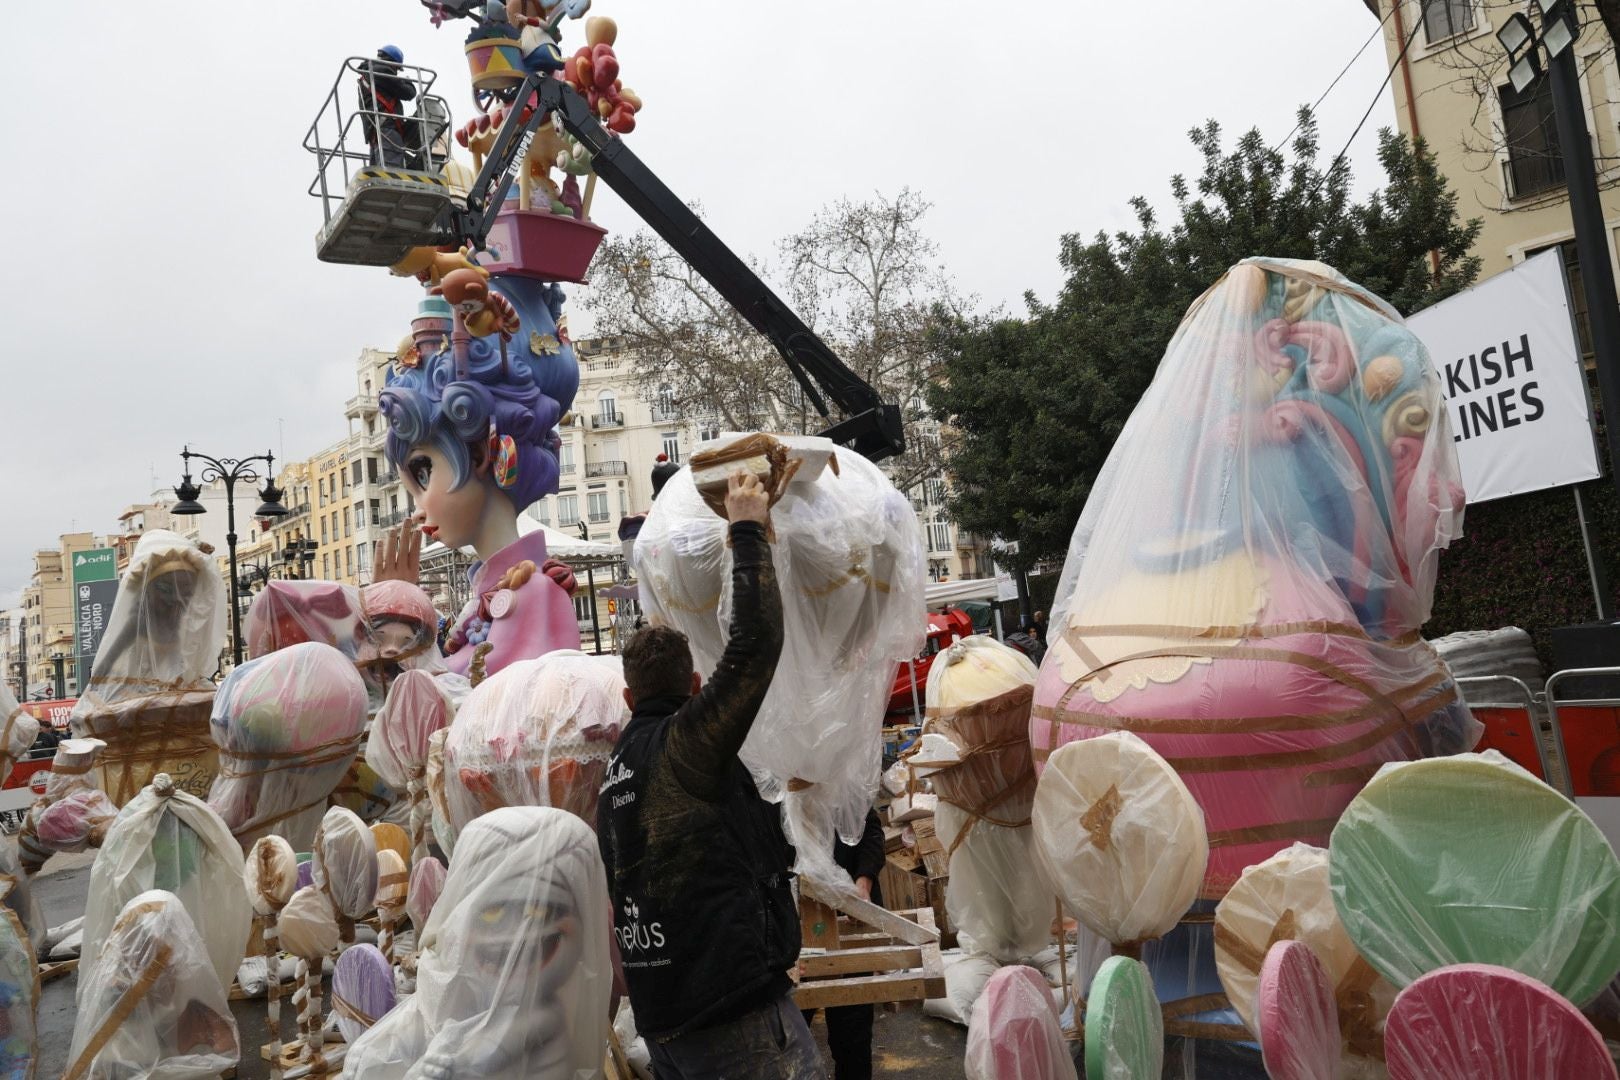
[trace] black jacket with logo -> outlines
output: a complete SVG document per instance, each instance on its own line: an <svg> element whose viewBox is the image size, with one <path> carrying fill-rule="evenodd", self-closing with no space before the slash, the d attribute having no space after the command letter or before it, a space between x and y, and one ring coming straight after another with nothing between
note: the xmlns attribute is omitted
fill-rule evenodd
<svg viewBox="0 0 1620 1080"><path fill-rule="evenodd" d="M695 697L638 701L631 721L619 738L598 800L598 835L614 904L615 928L630 998L641 1034L655 1038L682 1034L732 1019L787 992L802 940L790 883L793 852L783 836L778 808L764 801L737 755L766 696L783 643L781 602L764 527L745 522L731 525L733 610L728 643L716 671Z"/></svg>

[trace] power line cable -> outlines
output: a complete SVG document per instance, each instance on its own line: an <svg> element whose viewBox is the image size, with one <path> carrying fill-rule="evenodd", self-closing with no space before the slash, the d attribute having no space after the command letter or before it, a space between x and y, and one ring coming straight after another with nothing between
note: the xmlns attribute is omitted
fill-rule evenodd
<svg viewBox="0 0 1620 1080"><path fill-rule="evenodd" d="M1383 17L1378 26L1351 58L1311 107L1313 114L1322 103L1366 50L1373 40L1379 37L1395 11L1392 6L1390 12ZM1299 128L1299 122L1297 118L1295 125L1272 149L1274 154L1282 148Z"/></svg>
<svg viewBox="0 0 1620 1080"><path fill-rule="evenodd" d="M1405 58L1418 32L1423 26L1422 20L1418 19L1395 60L1390 66L1385 77L1365 112L1341 150L1335 157L1326 173L1331 174L1345 155L1377 104L1384 90L1389 84L1396 69Z"/></svg>

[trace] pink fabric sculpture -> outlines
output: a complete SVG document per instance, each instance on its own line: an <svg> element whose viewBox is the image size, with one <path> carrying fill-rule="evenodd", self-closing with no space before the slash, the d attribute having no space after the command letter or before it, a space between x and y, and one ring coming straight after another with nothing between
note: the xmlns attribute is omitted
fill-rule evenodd
<svg viewBox="0 0 1620 1080"><path fill-rule="evenodd" d="M1054 999L1043 975L1026 965L1005 966L990 977L973 1007L969 1027L964 1069L967 1080L1076 1080L1077 1070L1063 1035Z"/></svg>
<svg viewBox="0 0 1620 1080"><path fill-rule="evenodd" d="M1268 951L1259 976L1258 1015L1263 1058L1267 1074L1274 1080L1336 1080L1340 1060L1340 1036L1335 992L1325 968L1309 945L1299 941L1281 940Z"/></svg>
<svg viewBox="0 0 1620 1080"><path fill-rule="evenodd" d="M1439 553L1461 530L1463 494L1440 387L1422 345L1389 306L1320 263L1253 258L1235 267L1191 308L1098 479L1077 526L1054 603L1052 642L1037 684L1030 733L1038 770L1062 744L1122 730L1138 734L1179 771L1207 817L1210 856L1200 897L1218 901L1245 868L1300 840L1324 846L1337 817L1381 763L1469 749L1479 732L1442 662L1416 633L1429 613Z"/></svg>
<svg viewBox="0 0 1620 1080"><path fill-rule="evenodd" d="M364 615L357 590L336 582L306 580L302 581L272 581L255 597L249 609L244 631L250 658L256 658L297 643L315 641L334 647L352 660L356 659L366 636Z"/></svg>
<svg viewBox="0 0 1620 1080"><path fill-rule="evenodd" d="M477 567L472 580L472 599L458 616L446 640L446 661L450 672L468 676L477 657L485 674L494 674L510 664L560 649L578 650L580 645L578 621L569 594L539 569L548 561L543 531L536 531L507 545Z"/></svg>
<svg viewBox="0 0 1620 1080"><path fill-rule="evenodd" d="M1385 1030L1390 1080L1535 1080L1578 1077L1584 1080L1615 1080L1616 1067L1602 1037L1575 1006L1538 981L1506 968L1480 964L1464 964L1438 969L1414 981L1398 995Z"/></svg>

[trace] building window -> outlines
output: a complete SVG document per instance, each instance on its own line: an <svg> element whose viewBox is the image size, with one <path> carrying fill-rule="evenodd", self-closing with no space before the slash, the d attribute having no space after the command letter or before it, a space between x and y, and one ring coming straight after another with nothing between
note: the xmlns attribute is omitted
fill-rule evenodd
<svg viewBox="0 0 1620 1080"><path fill-rule="evenodd" d="M1499 100L1503 119L1504 143L1509 157L1503 164L1505 189L1509 198L1525 198L1562 185L1564 181L1564 165L1559 148L1549 79L1539 79L1522 93L1510 86L1499 87Z"/></svg>
<svg viewBox="0 0 1620 1080"><path fill-rule="evenodd" d="M330 553L323 553L322 558L322 578L327 580L331 579Z"/></svg>
<svg viewBox="0 0 1620 1080"><path fill-rule="evenodd" d="M577 495L558 495L558 506L557 523L559 527L571 527L579 520Z"/></svg>
<svg viewBox="0 0 1620 1080"><path fill-rule="evenodd" d="M363 530L366 526L366 506L365 502L355 503L355 527Z"/></svg>
<svg viewBox="0 0 1620 1080"><path fill-rule="evenodd" d="M949 524L943 521L935 521L927 522L927 532L930 552L948 552L952 549Z"/></svg>
<svg viewBox="0 0 1620 1080"><path fill-rule="evenodd" d="M718 438L720 433L717 422L711 419L706 421L700 426L699 431L698 438L700 442L706 442L714 440Z"/></svg>
<svg viewBox="0 0 1620 1080"><path fill-rule="evenodd" d="M361 460L357 458L351 463L352 467L353 481L354 485L359 485L362 481L362 464Z"/></svg>
<svg viewBox="0 0 1620 1080"><path fill-rule="evenodd" d="M350 545L345 548L344 559L345 577L353 577L354 552L354 546Z"/></svg>
<svg viewBox="0 0 1620 1080"><path fill-rule="evenodd" d="M618 421L618 413L615 393L610 390L603 390L598 394L597 403L597 418L603 422L612 423Z"/></svg>
<svg viewBox="0 0 1620 1080"><path fill-rule="evenodd" d="M543 526L550 526L551 522L550 513L550 503L549 499L543 499L538 503L537 518Z"/></svg>
<svg viewBox="0 0 1620 1080"><path fill-rule="evenodd" d="M1423 7L1423 20L1426 42L1431 45L1472 30L1476 22L1473 0L1421 0Z"/></svg>
<svg viewBox="0 0 1620 1080"><path fill-rule="evenodd" d="M371 549L369 544L361 544L358 548L358 562L359 570L362 575L369 575L371 570Z"/></svg>
<svg viewBox="0 0 1620 1080"><path fill-rule="evenodd" d="M681 463L679 436L678 432L665 432L661 435L663 452L668 458L670 462L677 464Z"/></svg>
<svg viewBox="0 0 1620 1080"><path fill-rule="evenodd" d="M584 624L591 624L590 599L588 595L582 594L573 598L577 621Z"/></svg>
<svg viewBox="0 0 1620 1080"><path fill-rule="evenodd" d="M1572 315L1576 325L1581 354L1588 367L1596 360L1592 341L1590 320L1576 244L1574 239L1529 252L1526 257L1534 256L1555 247L1561 251L1565 269Z"/></svg>
<svg viewBox="0 0 1620 1080"><path fill-rule="evenodd" d="M318 480L319 498L319 507L325 507L327 499L326 484L324 478Z"/></svg>
<svg viewBox="0 0 1620 1080"><path fill-rule="evenodd" d="M380 523L380 501L373 498L370 502L370 519L374 525Z"/></svg>
<svg viewBox="0 0 1620 1080"><path fill-rule="evenodd" d="M351 522L351 513L349 507L344 507L342 512L343 522L343 534L346 538L352 535Z"/></svg>
<svg viewBox="0 0 1620 1080"><path fill-rule="evenodd" d="M619 489L620 517L626 517L629 513L629 501L628 492L626 488L622 486Z"/></svg>
<svg viewBox="0 0 1620 1080"><path fill-rule="evenodd" d="M588 504L589 520L594 523L605 522L609 520L609 506L606 491L593 491L588 494Z"/></svg>
<svg viewBox="0 0 1620 1080"><path fill-rule="evenodd" d="M947 580L949 571L948 565L945 561L939 560L929 560L929 574L930 580L937 582Z"/></svg>
<svg viewBox="0 0 1620 1080"><path fill-rule="evenodd" d="M374 457L368 457L366 460L366 475L368 483L375 484L378 482L379 472L378 459Z"/></svg>
<svg viewBox="0 0 1620 1080"><path fill-rule="evenodd" d="M659 388L654 404L655 419L662 420L673 419L676 415L675 397L673 389L667 384L663 384Z"/></svg>
<svg viewBox="0 0 1620 1080"><path fill-rule="evenodd" d="M328 524L324 514L321 519L321 543L324 547L329 541Z"/></svg>
<svg viewBox="0 0 1620 1080"><path fill-rule="evenodd" d="M565 441L560 445L559 456L559 469L561 474L572 474L575 470L574 445L569 441Z"/></svg>

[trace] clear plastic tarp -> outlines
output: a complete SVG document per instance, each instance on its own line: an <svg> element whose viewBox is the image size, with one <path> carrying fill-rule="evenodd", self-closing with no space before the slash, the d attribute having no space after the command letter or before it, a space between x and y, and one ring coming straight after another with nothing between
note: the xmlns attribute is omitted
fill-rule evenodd
<svg viewBox="0 0 1620 1080"><path fill-rule="evenodd" d="M96 949L85 948L66 1080L203 1080L237 1067L241 1056L238 1033L222 982L185 904L168 891L154 890L139 893L120 906Z"/></svg>
<svg viewBox="0 0 1620 1080"><path fill-rule="evenodd" d="M935 811L936 834L949 854L949 881L945 904L952 924L970 937L974 947L1005 964L1030 960L1050 945L1056 897L1039 875L1027 872L1036 858L1034 832L1029 826L1036 779L1027 738L1028 714L1037 670L1025 656L985 635L959 640L934 659L927 678L927 715L921 747L912 760L940 798ZM943 760L935 764L933 747L938 747Z"/></svg>
<svg viewBox="0 0 1620 1080"><path fill-rule="evenodd" d="M130 801L116 819L91 869L83 933L83 956L97 955L124 905L137 894L156 889L172 894L184 905L223 986L229 985L245 953L253 914L244 883L244 862L241 849L217 814L199 799L168 784L166 774L159 774L154 783Z"/></svg>
<svg viewBox="0 0 1620 1080"><path fill-rule="evenodd" d="M1372 966L1401 988L1427 972L1456 963L1495 963L1538 979L1578 1004L1590 1003L1620 971L1620 862L1601 831L1580 808L1496 751L1384 766L1349 807L1333 831L1329 864L1333 899L1346 931Z"/></svg>
<svg viewBox="0 0 1620 1080"><path fill-rule="evenodd" d="M377 946L363 943L347 948L340 956L334 969L331 998L333 1014L345 1042L352 1044L393 1008L396 1002L396 991L393 969Z"/></svg>
<svg viewBox="0 0 1620 1080"><path fill-rule="evenodd" d="M278 836L264 836L254 841L247 853L244 869L244 882L251 905L258 916L270 916L281 910L288 902L297 885L297 866L296 855L285 839Z"/></svg>
<svg viewBox="0 0 1620 1080"><path fill-rule="evenodd" d="M1084 925L1118 946L1160 938L1176 925L1196 897L1209 851L1202 815L1182 779L1150 746L1129 732L1118 732L1061 747L1051 758L1037 788L1032 814L1039 868L1069 910Z"/></svg>
<svg viewBox="0 0 1620 1080"><path fill-rule="evenodd" d="M0 681L0 778L9 777L16 762L24 758L39 734L40 726L38 720L19 705L8 686Z"/></svg>
<svg viewBox="0 0 1620 1080"><path fill-rule="evenodd" d="M1464 496L1440 386L1423 346L1388 305L1320 263L1258 258L1236 265L1187 311L1148 389L1119 436L1085 504L1059 581L1030 730L1038 768L1057 746L1117 731L1135 732L1177 769L1204 811L1212 844L1202 897L1217 900L1243 870L1297 840L1323 844L1332 823L1379 763L1468 750L1479 732L1442 662L1417 635L1430 610L1439 554L1461 531Z"/></svg>
<svg viewBox="0 0 1620 1080"><path fill-rule="evenodd" d="M1058 1012L1044 977L1030 967L1015 965L1002 968L991 977L973 1007L968 1033L964 1067L967 1080L1076 1080L1077 1070L1060 1026Z"/></svg>
<svg viewBox="0 0 1620 1080"><path fill-rule="evenodd" d="M1151 977L1142 962L1123 956L1113 956L1103 962L1092 982L1085 1014L1085 1055L1087 1080L1155 1080L1162 1075L1165 1050L1162 1014Z"/></svg>
<svg viewBox="0 0 1620 1080"><path fill-rule="evenodd" d="M37 1029L37 1010L41 991L35 950L24 927L14 911L0 907L0 1076L10 1080L32 1080L36 1075L38 1053L41 1041Z"/></svg>
<svg viewBox="0 0 1620 1080"><path fill-rule="evenodd" d="M218 667L226 641L225 587L215 559L183 536L163 530L152 530L140 537L123 577L87 685L74 707L71 723L74 736L103 739L108 745L97 760L101 786L121 806L164 771L184 789L203 798L216 770L214 748L208 737L207 720L214 688L211 677Z"/></svg>
<svg viewBox="0 0 1620 1080"><path fill-rule="evenodd" d="M375 909L379 878L376 843L370 830L357 815L343 807L332 807L326 811L312 846L313 863L312 883L326 892L342 920L345 940L353 939L353 922L366 918Z"/></svg>
<svg viewBox="0 0 1620 1080"><path fill-rule="evenodd" d="M1420 978L1401 992L1388 1021L1386 1043L1390 1080L1526 1080L1530 1078L1581 1078L1585 1080L1614 1080L1617 1074L1614 1060L1602 1036L1573 1004L1536 980L1508 969L1482 963L1444 967Z"/></svg>
<svg viewBox="0 0 1620 1080"><path fill-rule="evenodd" d="M47 928L45 920L32 895L29 877L25 874L18 857L17 845L10 838L0 836L0 902L17 916L37 954L45 947Z"/></svg>
<svg viewBox="0 0 1620 1080"><path fill-rule="evenodd" d="M106 745L101 739L68 738L58 743L51 768L46 775L44 794L31 805L26 814L18 841L23 867L30 873L36 873L57 850L39 836L39 829L44 817L54 805L77 793L103 792L97 787L93 773L95 760Z"/></svg>
<svg viewBox="0 0 1620 1080"><path fill-rule="evenodd" d="M595 833L578 817L554 807L505 807L478 817L460 835L453 865L437 903L419 934L416 992L352 1044L344 1065L348 1080L376 1080L433 1075L435 1069L470 1075L572 1079L599 1075L603 1060L612 980L608 941L611 910Z"/></svg>
<svg viewBox="0 0 1620 1080"><path fill-rule="evenodd" d="M472 690L458 712L445 746L445 791L451 826L458 832L479 815L502 806L554 806L572 812L594 828L598 796L619 732L629 721L622 662L618 656L597 656L563 649L505 667Z"/></svg>
<svg viewBox="0 0 1620 1080"><path fill-rule="evenodd" d="M1215 962L1230 1003L1251 1032L1259 1033L1258 993L1261 970L1270 946L1279 939L1297 940L1311 947L1324 967L1334 990L1343 1042L1341 1070L1348 1077L1376 1075L1383 1021L1396 992L1361 956L1342 925L1332 899L1327 850L1296 843L1259 864L1246 869L1215 910Z"/></svg>
<svg viewBox="0 0 1620 1080"><path fill-rule="evenodd" d="M874 464L819 438L782 436L779 451L759 441L760 454L707 466L705 486L740 468L759 474L780 497L771 510L774 563L783 602L785 645L768 695L741 753L768 800L787 799L788 836L798 849L800 872L839 892L853 889L848 877L831 860L835 834L852 843L859 837L877 784L881 761L881 724L898 666L921 651L926 633L925 577L921 528L909 502ZM687 467L667 481L635 543L635 564L648 619L682 630L690 640L695 662L705 676L716 668L725 644L731 605L727 521L715 513ZM747 436L728 436L699 450L726 459Z"/></svg>
<svg viewBox="0 0 1620 1080"><path fill-rule="evenodd" d="M208 799L244 846L270 831L287 838L295 850L309 850L329 797L348 771L357 754L367 717L366 689L352 662L329 645L308 642L293 644L235 668L220 687L212 719L212 736L218 745L222 766Z"/></svg>

